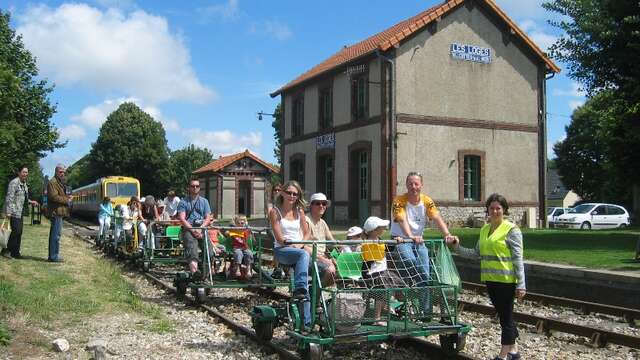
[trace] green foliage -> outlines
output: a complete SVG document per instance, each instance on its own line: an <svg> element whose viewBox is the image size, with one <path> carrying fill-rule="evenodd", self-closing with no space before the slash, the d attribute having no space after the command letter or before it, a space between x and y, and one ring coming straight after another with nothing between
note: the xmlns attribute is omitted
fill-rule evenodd
<svg viewBox="0 0 640 360"><path fill-rule="evenodd" d="M34 57L25 49L20 36L16 35L14 30L10 28L10 15L0 10L0 190L0 201L4 201L4 195L8 181L15 176L15 168L20 165L27 165L32 173L36 166L38 159L43 157L45 153L64 146L63 143L58 142L58 133L51 123L50 118L55 112L55 106L51 104L48 97L53 89L45 80L38 80L38 71Z"/></svg>
<svg viewBox="0 0 640 360"><path fill-rule="evenodd" d="M187 147L172 152L169 163L169 188L175 191L178 196L181 197L185 196L186 187L190 179L193 171L209 163L213 160L213 155L210 150L192 145L188 145Z"/></svg>
<svg viewBox="0 0 640 360"><path fill-rule="evenodd" d="M68 185L75 188L89 184L94 182L98 178L94 174L90 165L90 158L89 154L87 154L73 164L67 168L65 179Z"/></svg>
<svg viewBox="0 0 640 360"><path fill-rule="evenodd" d="M274 141L275 139L274 155L277 160L279 168L281 167L282 143L283 136L282 131L281 124L283 117L282 109L281 108L281 104L278 104L274 110L274 114L272 124L273 129L274 127Z"/></svg>
<svg viewBox="0 0 640 360"><path fill-rule="evenodd" d="M639 184L640 173L640 77L640 4L637 0L553 0L545 2L542 7L562 15L561 20L549 22L565 32L550 49L551 56L567 64L570 77L579 81L593 101L589 100L584 109L576 109L567 139L557 148L564 153L557 160L565 163L564 167L558 164L563 180L584 185L580 191L592 200L606 200L628 204L632 201L628 189ZM569 163L582 154L588 158L569 167ZM597 181L585 177L597 174ZM574 179L582 174L585 178L580 181ZM595 137L592 143L586 138L591 135ZM573 159L561 159L570 155ZM582 165L589 166L583 170Z"/></svg>
<svg viewBox="0 0 640 360"><path fill-rule="evenodd" d="M89 167L92 171L94 178L117 175L131 176L140 180L142 194L160 194L165 191L168 181L169 150L162 125L133 103L122 103L118 109L109 115L100 130L99 135L89 154Z"/></svg>
<svg viewBox="0 0 640 360"><path fill-rule="evenodd" d="M617 88L638 98L640 70L640 3L636 0L552 0L543 4L544 9L563 15L560 21L550 21L550 24L563 30L565 34L549 49L553 57L567 64L569 69L569 75L582 83L588 93L592 95L603 89Z"/></svg>
<svg viewBox="0 0 640 360"><path fill-rule="evenodd" d="M624 140L623 136L635 136L628 134L618 134L625 126L624 118L625 108L625 102L617 97L615 91L607 90L599 93L590 99L582 106L576 109L573 114L571 123L565 128L567 137L553 147L557 155L556 164L561 178L565 186L573 190L585 200L620 203L628 206L631 198L631 189L634 179L628 178L625 174L635 170L621 168L621 153L627 153L625 149L618 148Z"/></svg>

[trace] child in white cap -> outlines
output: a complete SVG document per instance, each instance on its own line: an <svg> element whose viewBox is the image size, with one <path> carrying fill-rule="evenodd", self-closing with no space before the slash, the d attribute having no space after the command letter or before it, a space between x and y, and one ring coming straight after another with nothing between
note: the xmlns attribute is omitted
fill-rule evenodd
<svg viewBox="0 0 640 360"><path fill-rule="evenodd" d="M401 288L406 287L405 282L395 272L388 269L386 257L386 245L381 243L362 243L362 250L363 263L362 272L362 277L369 289L384 288ZM372 216L365 221L364 228L365 240L379 240L391 221ZM381 321L381 313L386 301L376 299L375 306L375 320L374 325L383 326L387 326L386 321ZM394 295L399 301L402 297L402 293L398 293ZM380 299L380 296L375 297Z"/></svg>
<svg viewBox="0 0 640 360"><path fill-rule="evenodd" d="M346 237L347 240L358 240L362 239L363 231L363 229L357 226L353 226L347 230ZM350 245L347 245L341 246L340 251L343 253L358 251L360 251L360 245L354 244Z"/></svg>

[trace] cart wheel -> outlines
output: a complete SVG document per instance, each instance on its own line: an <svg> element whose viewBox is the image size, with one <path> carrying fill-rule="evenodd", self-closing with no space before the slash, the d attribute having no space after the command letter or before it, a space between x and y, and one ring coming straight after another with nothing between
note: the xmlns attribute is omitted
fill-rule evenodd
<svg viewBox="0 0 640 360"><path fill-rule="evenodd" d="M194 298L195 298L197 304L203 304L206 300L207 296L204 288L199 287L197 288L192 288Z"/></svg>
<svg viewBox="0 0 640 360"><path fill-rule="evenodd" d="M143 264L143 270L144 272L148 272L150 269L150 263L148 261L144 261Z"/></svg>
<svg viewBox="0 0 640 360"><path fill-rule="evenodd" d="M440 344L442 349L445 354L449 356L454 355L463 350L465 346L466 340L466 334L448 334L446 335L440 335Z"/></svg>
<svg viewBox="0 0 640 360"><path fill-rule="evenodd" d="M303 359L308 360L322 360L323 358L323 349L321 344L310 343L305 347L303 355Z"/></svg>
<svg viewBox="0 0 640 360"><path fill-rule="evenodd" d="M263 341L267 342L271 340L273 336L273 331L274 325L272 321L262 321L258 322L255 322L253 325L257 337L262 341Z"/></svg>

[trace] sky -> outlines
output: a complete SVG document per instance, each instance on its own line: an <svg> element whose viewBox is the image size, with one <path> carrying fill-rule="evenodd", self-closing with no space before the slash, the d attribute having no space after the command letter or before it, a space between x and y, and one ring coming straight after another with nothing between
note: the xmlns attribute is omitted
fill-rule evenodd
<svg viewBox="0 0 640 360"><path fill-rule="evenodd" d="M176 150L191 144L211 149L215 157L249 149L267 161L276 162L273 153L274 141L270 115L259 121L256 115L258 111L272 113L280 98L270 98L270 93L336 52L345 45L352 45L442 1L439 0L404 0L391 2L383 0L315 1L284 0L274 1L255 0L185 1L133 0L45 1L0 0L0 8L11 13L12 27L21 35L26 48L36 57L41 76L56 86L49 99L58 107L52 120L67 146L50 154L40 162L46 175L59 163L70 165L88 153L102 123L122 102L132 101L164 125L170 150ZM558 63L563 71L547 82L548 116L548 157L553 158L552 145L563 138L573 110L585 101L579 85L567 77L564 64ZM496 0L499 6L545 51L561 33L546 22L554 16L541 7L542 0Z"/></svg>

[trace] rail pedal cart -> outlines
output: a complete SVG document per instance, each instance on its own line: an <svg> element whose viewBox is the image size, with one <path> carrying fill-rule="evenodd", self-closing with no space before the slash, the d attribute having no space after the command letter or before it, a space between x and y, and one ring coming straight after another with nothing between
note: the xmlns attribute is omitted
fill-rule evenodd
<svg viewBox="0 0 640 360"><path fill-rule="evenodd" d="M239 288L272 289L289 286L289 279L275 279L271 277L272 270L263 254L271 249L272 243L270 236L269 229L264 227L241 227L212 225L207 227L194 227L193 230L202 230L204 235L199 245L201 250L197 276L185 271L181 271L176 274L174 281L178 296L184 296L189 288L198 303L205 302L208 294L215 288ZM225 235L226 231L241 231L248 230L250 234L249 241L249 248L253 255L254 260L251 269L253 276L249 279L237 279L229 271L233 258L232 238ZM211 257L206 254L217 253Z"/></svg>
<svg viewBox="0 0 640 360"><path fill-rule="evenodd" d="M399 243L395 240L362 240L306 241L289 241L288 244L302 244L313 247L309 295L304 299L292 300L276 305L262 305L254 307L251 313L253 327L258 337L264 341L271 341L275 326L287 326L287 334L297 342L298 351L307 359L322 360L324 348L339 343L358 343L364 341L383 341L392 339L438 335L443 350L449 354L455 354L464 348L466 335L472 328L458 320L458 296L460 289L460 280L450 253L442 240L424 240L429 254L427 280L421 270L400 261L389 251L377 255L370 245L394 245ZM332 255L336 270L332 286L323 286L319 277L317 244L332 245L343 251L334 250ZM373 280L373 276L365 276L375 268L372 258L378 265L386 261L387 271L401 273L403 276L384 274ZM311 327L305 327L302 317L304 302L308 302L311 310ZM387 285L380 287L380 280ZM411 240L401 240L398 242L411 242ZM345 251L344 247L349 247L351 251Z"/></svg>

